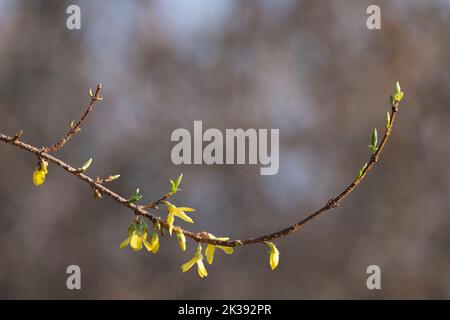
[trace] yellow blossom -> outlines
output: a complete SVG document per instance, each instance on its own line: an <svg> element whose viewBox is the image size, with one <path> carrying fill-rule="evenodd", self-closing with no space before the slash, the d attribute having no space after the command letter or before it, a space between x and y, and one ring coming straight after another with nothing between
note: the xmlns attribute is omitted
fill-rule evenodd
<svg viewBox="0 0 450 320"><path fill-rule="evenodd" d="M279 255L280 255L279 251L275 245L271 242L265 242L265 243L271 250L270 249L269 263L272 270L273 270L278 266L279 262Z"/></svg>
<svg viewBox="0 0 450 320"><path fill-rule="evenodd" d="M207 271L203 263L202 246L199 244L196 252L193 258L181 266L181 269L183 273L187 271L195 264L197 264L197 268L199 276L202 278L207 276Z"/></svg>
<svg viewBox="0 0 450 320"><path fill-rule="evenodd" d="M187 207L178 207L166 201L165 203L167 207L168 212L167 219L169 234L172 235L173 225L176 216L187 222L191 223L195 222L184 212L193 212L196 210L195 209Z"/></svg>
<svg viewBox="0 0 450 320"><path fill-rule="evenodd" d="M152 234L151 241L150 240L151 250L154 255L155 254L158 252L159 248L159 236L156 230L154 230Z"/></svg>
<svg viewBox="0 0 450 320"><path fill-rule="evenodd" d="M131 223L128 229L129 233L129 237L120 244L119 249L123 249L128 245L135 251L141 250L144 245L148 251L152 251L152 246L147 240L148 235L147 230L147 225L143 222Z"/></svg>
<svg viewBox="0 0 450 320"><path fill-rule="evenodd" d="M40 159L40 161L37 166L33 174L33 183L37 186L39 186L43 184L45 180L45 178L48 172L48 162L42 159Z"/></svg>
<svg viewBox="0 0 450 320"><path fill-rule="evenodd" d="M207 262L211 265L213 262L214 255L216 247L222 250L227 254L232 254L234 250L233 249L232 247L221 246L217 246L212 244L208 244L206 249L205 252L207 258ZM219 238L209 233L209 236L211 239L223 241L228 241L230 237L223 237Z"/></svg>
<svg viewBox="0 0 450 320"><path fill-rule="evenodd" d="M182 250L182 251L186 251L186 238L183 232L179 231L176 232L176 233L178 240L179 243Z"/></svg>

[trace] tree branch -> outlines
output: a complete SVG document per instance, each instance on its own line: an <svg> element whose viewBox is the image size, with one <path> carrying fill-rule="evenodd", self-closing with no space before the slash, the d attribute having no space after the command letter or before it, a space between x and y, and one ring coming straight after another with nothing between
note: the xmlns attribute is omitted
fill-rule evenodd
<svg viewBox="0 0 450 320"><path fill-rule="evenodd" d="M0 133L0 141L13 145L34 154L39 158L44 159L58 166L87 183L97 194L100 193L108 196L118 203L132 210L136 216L141 216L148 219L154 224L158 224L163 228L168 229L168 224L164 219L149 212L147 209L158 209L158 206L173 195L171 191L157 201L144 205L136 205L124 197L114 192L103 185L104 179L92 179L84 173L50 154L50 152L55 151L62 147L71 137L79 131L81 126L94 106L95 102L103 99L99 96L102 85L98 84L95 94L91 94L91 101L86 111L82 117L59 142L50 147L38 148L19 140L22 134L21 130L13 137ZM200 243L206 243L228 247L232 247L252 244L275 240L293 233L299 230L306 224L322 214L340 205L347 196L354 191L377 162L391 134L398 110L398 101L394 101L384 135L378 147L356 178L350 183L346 189L330 200L322 207L298 222L281 230L268 234L253 238L238 240L223 241L210 238L208 232L192 232L177 226L172 227L175 232L181 232L186 236Z"/></svg>

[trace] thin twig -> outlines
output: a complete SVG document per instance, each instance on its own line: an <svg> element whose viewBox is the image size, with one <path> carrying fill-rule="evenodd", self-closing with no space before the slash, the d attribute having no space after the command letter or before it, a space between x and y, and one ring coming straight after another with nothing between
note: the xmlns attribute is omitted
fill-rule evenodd
<svg viewBox="0 0 450 320"><path fill-rule="evenodd" d="M362 171L360 176L353 180L347 188L335 197L330 200L321 208L300 221L290 226L279 231L257 237L240 240L223 241L209 238L208 232L199 232L195 233L184 229L178 226L174 226L173 230L177 232L181 232L186 236L200 243L209 243L215 245L231 247L239 246L275 240L293 233L301 229L304 225L320 215L340 205L347 196L354 191L372 168L377 162L391 134L398 110L398 102L391 109L390 120L390 125L387 126L382 140L377 149L371 157ZM149 212L145 209L156 209L158 205L172 196L173 194L169 192L158 200L149 204L140 206L130 202L128 199L112 191L100 183L97 179L95 180L59 159L49 154L49 151L53 151L59 149L75 132L70 131L60 142L49 148L40 149L32 145L26 143L19 140L17 136L11 137L0 133L0 140L4 142L18 147L34 154L38 157L46 160L60 167L89 184L92 189L98 194L108 196L120 204L132 210L136 216L141 216L149 219L152 223L157 224L166 229L169 227L167 223L164 219ZM86 117L96 100L93 99L87 111L75 127L79 127ZM96 98L100 90L101 86L99 85L94 96Z"/></svg>
<svg viewBox="0 0 450 320"><path fill-rule="evenodd" d="M162 203L167 200L175 194L172 192L168 192L162 197L156 201L150 203L142 206L140 206L140 208L145 209L158 209L158 206Z"/></svg>
<svg viewBox="0 0 450 320"><path fill-rule="evenodd" d="M91 96L91 100L86 111L85 112L77 123L72 125L69 130L63 138L52 146L42 148L42 151L46 153L56 151L61 148L77 133L81 130L81 126L85 121L92 110L94 106L97 101L101 101L103 99L100 95L100 90L101 92L102 85L99 83L96 88L95 92Z"/></svg>

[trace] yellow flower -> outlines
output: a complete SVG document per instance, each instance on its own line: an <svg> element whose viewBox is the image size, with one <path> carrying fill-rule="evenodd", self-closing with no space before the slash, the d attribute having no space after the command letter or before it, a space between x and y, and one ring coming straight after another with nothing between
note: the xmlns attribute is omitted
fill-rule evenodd
<svg viewBox="0 0 450 320"><path fill-rule="evenodd" d="M183 273L187 271L195 264L197 264L197 268L199 276L202 278L207 276L207 271L203 263L203 256L201 252L202 250L200 243L196 252L193 258L181 266L181 269Z"/></svg>
<svg viewBox="0 0 450 320"><path fill-rule="evenodd" d="M154 230L152 234L150 245L151 245L151 250L153 254L156 254L158 252L159 248L159 236L156 230Z"/></svg>
<svg viewBox="0 0 450 320"><path fill-rule="evenodd" d="M279 262L279 251L275 245L271 242L265 242L266 245L271 249L269 259L269 263L272 270L273 270L278 266Z"/></svg>
<svg viewBox="0 0 450 320"><path fill-rule="evenodd" d="M211 265L213 262L214 255L216 247L222 250L227 254L232 254L234 250L233 249L232 247L220 246L216 246L212 244L208 244L206 249L205 252L207 258L207 262ZM212 239L216 240L227 241L229 240L229 237L226 237L218 238L213 235L209 233L209 237Z"/></svg>
<svg viewBox="0 0 450 320"><path fill-rule="evenodd" d="M176 232L176 233L178 240L179 243L182 250L182 251L186 251L186 238L183 232L179 231Z"/></svg>
<svg viewBox="0 0 450 320"><path fill-rule="evenodd" d="M167 222L168 226L169 234L172 235L173 225L175 218L175 216L180 218L187 222L191 223L195 223L194 222L185 212L193 212L196 210L195 209L187 207L178 207L174 205L169 202L164 202L167 206L168 213L167 218Z"/></svg>
<svg viewBox="0 0 450 320"><path fill-rule="evenodd" d="M39 186L43 184L45 180L46 175L48 172L48 162L42 159L40 159L40 161L37 166L33 174L33 183L37 186Z"/></svg>
<svg viewBox="0 0 450 320"><path fill-rule="evenodd" d="M147 225L143 222L138 222L134 223L131 223L128 229L129 233L129 237L120 244L119 249L123 249L128 245L135 251L141 250L144 245L148 251L153 251L152 245L147 241L148 234L147 231Z"/></svg>

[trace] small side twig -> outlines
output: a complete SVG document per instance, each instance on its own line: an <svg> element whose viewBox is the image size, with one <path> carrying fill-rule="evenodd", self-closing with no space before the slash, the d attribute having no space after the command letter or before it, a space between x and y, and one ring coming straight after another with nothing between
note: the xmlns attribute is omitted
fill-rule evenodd
<svg viewBox="0 0 450 320"><path fill-rule="evenodd" d="M175 194L173 192L169 192L164 195L164 196L157 200L153 202L151 202L145 205L139 207L145 210L146 209L158 209L158 206L162 203L167 200Z"/></svg>
<svg viewBox="0 0 450 320"><path fill-rule="evenodd" d="M12 141L18 141L16 140L20 139L24 132L23 130L19 130L12 139Z"/></svg>
<svg viewBox="0 0 450 320"><path fill-rule="evenodd" d="M101 90L103 86L99 83L96 88L95 92L90 91L91 100L86 111L85 112L77 123L72 123L69 130L63 138L52 146L44 147L42 148L42 152L47 153L59 150L61 148L77 133L81 130L81 126L85 121L92 110L96 102L104 99L100 95Z"/></svg>

